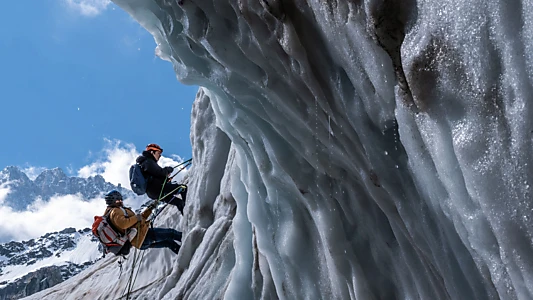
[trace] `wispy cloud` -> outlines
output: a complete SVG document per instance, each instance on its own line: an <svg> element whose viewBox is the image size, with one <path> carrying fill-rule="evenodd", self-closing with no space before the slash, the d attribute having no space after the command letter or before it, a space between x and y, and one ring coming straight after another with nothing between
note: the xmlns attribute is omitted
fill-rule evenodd
<svg viewBox="0 0 533 300"><path fill-rule="evenodd" d="M79 13L85 16L92 17L98 15L107 9L107 7L111 4L111 0L63 0L70 8Z"/></svg>
<svg viewBox="0 0 533 300"><path fill-rule="evenodd" d="M116 140L106 140L106 144L99 158L91 164L83 167L78 171L78 176L86 178L90 176L101 175L107 181L116 185L120 184L124 187L130 189L129 178L129 169L131 165L135 163L136 158L140 155L133 144L126 143ZM183 159L176 155L172 155L172 158L161 156L159 163L162 166L177 166ZM174 181L180 181L187 171L183 170L179 175L174 178Z"/></svg>
<svg viewBox="0 0 533 300"><path fill-rule="evenodd" d="M85 199L80 195L56 196L47 201L37 199L28 210L20 212L14 211L9 207L1 205L10 190L7 184L1 184L0 189L0 215L3 219L0 223L0 243L13 240L20 241L39 237L46 233L63 230L68 227L79 229L90 227L95 215L101 215L104 211L106 206L102 196L94 199ZM94 162L79 169L76 175L80 177L87 177L97 175L103 176L105 180L116 185L120 183L124 188L130 188L128 171L130 166L140 154L136 149L134 145L117 140L106 140L104 148L99 152L91 153L91 157L96 157ZM159 162L160 166L177 166L182 159L176 155L171 155L172 158L162 156ZM125 205L130 206L134 209L138 208L146 199L144 196L125 199ZM38 174L42 168L28 167L23 169L33 174ZM187 170L183 170L174 180L180 183Z"/></svg>
<svg viewBox="0 0 533 300"><path fill-rule="evenodd" d="M21 168L21 169L28 177L29 179L34 180L36 179L38 175L39 175L44 171L47 169L43 167L39 167L29 166L31 167Z"/></svg>
<svg viewBox="0 0 533 300"><path fill-rule="evenodd" d="M69 227L73 227L77 229L83 229L91 226L94 220L94 216L103 214L105 210L106 206L103 195L90 199L85 199L81 194L73 195L55 196L46 201L39 198L25 211L15 211L11 208L7 206L0 206L0 214L2 217L2 222L0 222L0 243L11 241L21 241L39 237L47 233L59 231ZM146 198L140 197L126 198L124 204L134 210L138 209L142 203L146 201ZM2 199L2 193L10 191L0 187L0 204Z"/></svg>
<svg viewBox="0 0 533 300"><path fill-rule="evenodd" d="M183 161L183 160L184 159L177 155L171 155L172 158L164 157L166 156L161 156L160 160L158 162L160 166L164 167L168 166L175 167ZM175 182L180 182L183 178L188 170L184 169L185 170L180 171L179 170L183 167L179 167L181 168L176 168L173 173L173 174L177 174L175 173L179 171L179 174L173 178L174 183Z"/></svg>
<svg viewBox="0 0 533 300"><path fill-rule="evenodd" d="M6 197L10 192L10 187L8 186L9 182L6 182L0 185L0 205L4 202Z"/></svg>
<svg viewBox="0 0 533 300"><path fill-rule="evenodd" d="M100 157L92 164L82 167L78 172L78 176L86 178L90 176L101 175L107 181L116 185L120 184L124 187L129 188L129 175L128 173L130 165L134 163L136 158L139 154L136 150L134 145L115 140L106 140L104 148L100 154L95 155Z"/></svg>
<svg viewBox="0 0 533 300"><path fill-rule="evenodd" d="M78 195L56 196L45 202L41 200L37 200L28 210L20 212L14 211L8 207L0 206L0 214L3 220L0 224L0 242L4 242L12 240L20 241L38 237L50 232L59 231L69 227L73 227L79 229L89 227L93 220L93 216L102 214L106 206L104 201L100 198L96 198L89 201L85 201Z"/></svg>

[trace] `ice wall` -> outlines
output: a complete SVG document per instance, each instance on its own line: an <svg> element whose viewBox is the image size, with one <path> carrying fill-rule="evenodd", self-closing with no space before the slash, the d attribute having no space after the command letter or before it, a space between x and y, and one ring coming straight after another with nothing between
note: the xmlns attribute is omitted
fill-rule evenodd
<svg viewBox="0 0 533 300"><path fill-rule="evenodd" d="M196 198L188 206L184 225L187 232L198 233L194 243L185 241L190 249L212 246L215 260L194 253L185 273L175 275L175 286L168 282L159 297L196 299L213 296L238 299L533 299L533 226L530 187L532 176L531 160L532 108L529 99L532 87L533 4L527 1L488 1L310 0L113 0L155 36L157 54L173 64L179 81L204 87L201 92L213 110L218 131L204 140L192 139L194 147L213 139L223 144L208 151L190 179ZM206 231L221 232L218 239L206 239ZM213 280L216 293L205 283ZM205 121L196 117L192 127Z"/></svg>
<svg viewBox="0 0 533 300"><path fill-rule="evenodd" d="M456 299L533 298L530 185L531 175L531 106L527 100L531 89L532 3L496 1L328 1L136 1L116 0L155 35L160 55L173 63L180 81L202 85L209 92L218 127L228 135L237 152L231 191L238 207L234 226L236 266L232 269L226 296L240 296L292 298L384 298L452 298Z"/></svg>

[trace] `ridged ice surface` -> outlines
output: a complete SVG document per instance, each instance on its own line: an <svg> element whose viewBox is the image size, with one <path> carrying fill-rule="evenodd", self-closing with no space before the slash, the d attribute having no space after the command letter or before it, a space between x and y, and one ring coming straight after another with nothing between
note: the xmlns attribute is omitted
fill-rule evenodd
<svg viewBox="0 0 533 300"><path fill-rule="evenodd" d="M533 113L531 103L533 71L533 2L525 1L308 0L114 0L154 35L159 56L173 63L179 81L202 86L193 109L191 132L195 165L190 175L191 195L181 227L188 236L178 260L166 252L151 252L154 267L142 269L135 299L396 299L533 299L533 222L531 149ZM169 214L165 224L171 226L178 220ZM108 289L97 296L120 295Z"/></svg>

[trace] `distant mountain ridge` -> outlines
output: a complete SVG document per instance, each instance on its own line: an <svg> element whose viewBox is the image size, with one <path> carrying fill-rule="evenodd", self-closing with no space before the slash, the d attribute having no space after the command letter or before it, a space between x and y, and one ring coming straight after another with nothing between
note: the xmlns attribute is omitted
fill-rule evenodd
<svg viewBox="0 0 533 300"><path fill-rule="evenodd" d="M73 228L67 228L61 231L45 234L39 238L21 242L15 241L0 244L0 300L21 298L53 286L77 274L97 261L102 255L98 249L98 242L91 232L89 228L77 231ZM89 200L115 189L121 192L125 198L133 198L137 197L131 190L106 182L102 176L98 175L85 178L67 176L61 168L44 170L33 181L19 168L15 166L10 166L0 171L0 188L9 188L9 192L1 205L8 206L17 211L23 211L38 198L46 201L55 196L75 195L80 194L83 200Z"/></svg>
<svg viewBox="0 0 533 300"><path fill-rule="evenodd" d="M119 191L126 197L135 195L131 191L120 186L117 186L105 181L101 175L91 176L87 178L75 177L68 177L61 168L57 168L45 170L34 179L36 180L31 180L22 170L15 166L8 166L0 172L0 188L9 188L9 192L4 200L3 205L8 206L17 211L23 211L39 197L45 201L56 195L62 196L67 195L81 194L85 200L91 199L109 191L115 189Z"/></svg>

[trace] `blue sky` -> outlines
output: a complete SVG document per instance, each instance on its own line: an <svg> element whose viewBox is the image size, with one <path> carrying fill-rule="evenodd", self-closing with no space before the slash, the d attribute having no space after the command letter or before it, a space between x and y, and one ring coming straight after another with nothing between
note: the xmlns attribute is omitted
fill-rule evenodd
<svg viewBox="0 0 533 300"><path fill-rule="evenodd" d="M189 139L191 106L197 90L197 86L185 86L177 81L170 63L162 60L154 55L155 42L151 36L121 9L105 0L17 0L4 2L0 13L0 93L1 104L0 126L3 130L0 140L0 169L10 165L25 167L35 166L49 168L60 167L73 176L81 168L93 163L109 153L105 149L126 143L133 144L139 152L148 143L159 143L165 150L166 155L174 154L186 158L191 157L191 148Z"/></svg>

